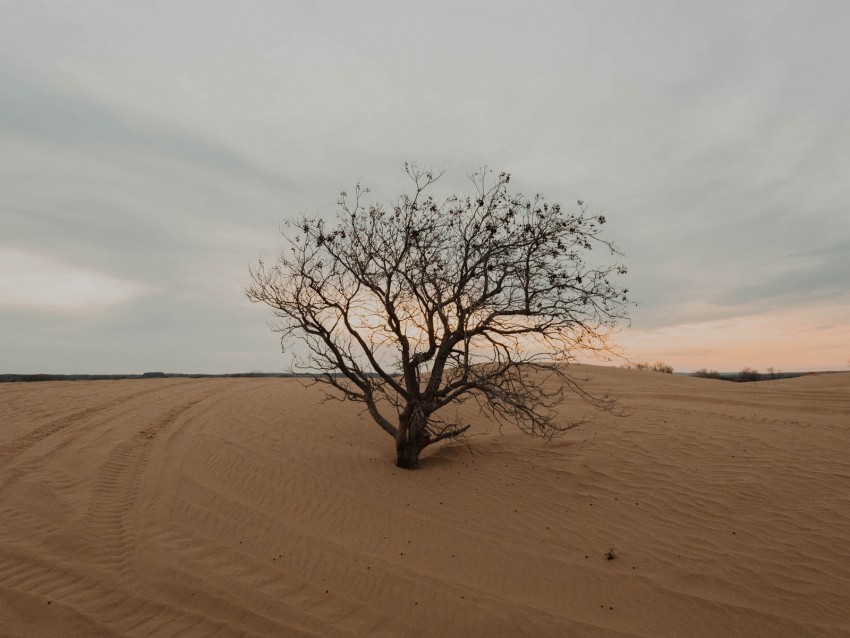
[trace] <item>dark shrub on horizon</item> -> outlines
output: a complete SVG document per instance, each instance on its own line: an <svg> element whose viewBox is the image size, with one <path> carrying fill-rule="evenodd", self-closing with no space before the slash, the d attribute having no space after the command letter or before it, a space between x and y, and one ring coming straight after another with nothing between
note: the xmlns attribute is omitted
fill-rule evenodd
<svg viewBox="0 0 850 638"><path fill-rule="evenodd" d="M705 368L702 368L691 374L691 376L695 377L711 379L723 380L724 378L718 371L714 370L710 370Z"/></svg>
<svg viewBox="0 0 850 638"><path fill-rule="evenodd" d="M653 363L645 362L631 362L623 365L622 368L631 369L642 371L650 371L671 374L674 372L673 367L661 361L657 361Z"/></svg>
<svg viewBox="0 0 850 638"><path fill-rule="evenodd" d="M754 369L749 367L745 367L739 372L737 377L737 381L742 382L749 382L758 381L760 378L758 371Z"/></svg>

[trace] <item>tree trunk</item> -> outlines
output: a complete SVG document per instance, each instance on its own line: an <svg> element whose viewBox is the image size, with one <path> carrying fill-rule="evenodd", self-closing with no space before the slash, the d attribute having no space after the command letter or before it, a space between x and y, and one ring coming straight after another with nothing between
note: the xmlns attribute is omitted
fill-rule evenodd
<svg viewBox="0 0 850 638"><path fill-rule="evenodd" d="M406 419L404 414L400 420L396 438L396 447L397 455L396 466L403 469L415 470L419 468L419 455L428 442L424 436L424 424L414 411L414 414Z"/></svg>
<svg viewBox="0 0 850 638"><path fill-rule="evenodd" d="M396 447L397 455L396 466L403 469L414 470L419 468L419 455L421 451L420 445L415 442L404 443L397 441Z"/></svg>

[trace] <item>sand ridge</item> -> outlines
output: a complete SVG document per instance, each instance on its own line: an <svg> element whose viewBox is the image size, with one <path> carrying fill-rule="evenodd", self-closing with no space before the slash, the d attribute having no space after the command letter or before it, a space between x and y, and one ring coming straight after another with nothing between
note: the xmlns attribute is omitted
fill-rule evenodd
<svg viewBox="0 0 850 638"><path fill-rule="evenodd" d="M850 636L850 374L841 374L744 384L608 368L582 367L594 389L618 395L626 417L592 413L576 399L563 405L565 417L586 414L593 419L552 444L483 425L467 446L453 443L428 452L420 472L394 469L391 440L350 403L321 402L321 392L292 379L162 379L1 385L0 400L0 636L134 636ZM479 419L469 404L459 411L468 420Z"/></svg>

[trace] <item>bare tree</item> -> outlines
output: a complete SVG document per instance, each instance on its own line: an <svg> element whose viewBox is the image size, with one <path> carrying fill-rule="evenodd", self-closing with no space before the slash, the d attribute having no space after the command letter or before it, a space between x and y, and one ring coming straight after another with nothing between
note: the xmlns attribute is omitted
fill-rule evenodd
<svg viewBox="0 0 850 638"><path fill-rule="evenodd" d="M691 374L691 376L703 378L721 380L725 378L721 375L718 371L714 370L710 370L705 368L702 368Z"/></svg>
<svg viewBox="0 0 850 638"><path fill-rule="evenodd" d="M749 382L758 381L760 377L757 370L750 367L745 367L738 373L738 381L743 382Z"/></svg>
<svg viewBox="0 0 850 638"><path fill-rule="evenodd" d="M470 176L476 194L438 201L425 192L441 176L404 164L414 190L388 206L364 203L369 190L357 186L352 197L343 192L334 224L304 215L281 230L287 244L274 264L261 262L250 270L253 282L245 291L251 301L269 304L278 320L275 326L285 351L294 339L307 345L293 351L293 370L309 372L333 389L332 396L362 403L375 422L395 440L398 468L416 469L422 449L439 441L462 436L471 425L446 416L447 405L475 400L483 414L501 425L510 421L529 434L551 437L576 424L559 422L553 410L568 388L599 409L612 409L612 399L591 395L567 367L578 351L609 352L608 337L617 320L625 317L628 290L613 283L627 269L616 262L591 268L585 254L598 244L613 256L615 247L599 235L606 218L589 213L582 201L572 215L538 195L530 199L508 192L509 174L483 170Z"/></svg>

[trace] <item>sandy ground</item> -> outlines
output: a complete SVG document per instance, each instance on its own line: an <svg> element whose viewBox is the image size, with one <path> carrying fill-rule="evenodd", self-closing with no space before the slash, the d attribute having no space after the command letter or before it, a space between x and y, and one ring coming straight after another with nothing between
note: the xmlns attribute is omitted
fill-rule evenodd
<svg viewBox="0 0 850 638"><path fill-rule="evenodd" d="M552 445L511 432L480 429L470 446L450 445L430 452L418 473L395 469L391 439L348 403L319 403L320 393L291 379L182 379L6 384L0 386L0 635L23 636L794 636L850 636L850 374L743 384L616 369L586 368L594 388L619 395L627 416L599 415ZM580 416L585 409L571 401L564 414Z"/></svg>

